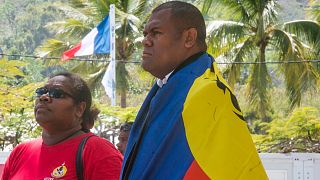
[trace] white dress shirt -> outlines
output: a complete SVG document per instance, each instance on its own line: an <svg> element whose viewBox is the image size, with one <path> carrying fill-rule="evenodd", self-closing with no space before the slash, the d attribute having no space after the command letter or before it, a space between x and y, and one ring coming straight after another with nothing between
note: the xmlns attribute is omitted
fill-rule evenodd
<svg viewBox="0 0 320 180"><path fill-rule="evenodd" d="M163 78L165 79L159 79L158 77L157 82L157 84L161 89L165 83L166 84L169 78L173 71L172 71Z"/></svg>

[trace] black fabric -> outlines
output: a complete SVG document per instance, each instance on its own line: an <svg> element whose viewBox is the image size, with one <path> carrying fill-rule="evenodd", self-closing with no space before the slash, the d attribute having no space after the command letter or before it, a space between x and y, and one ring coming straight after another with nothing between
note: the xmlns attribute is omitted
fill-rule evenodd
<svg viewBox="0 0 320 180"><path fill-rule="evenodd" d="M186 59L183 63L178 66L170 76L169 79L177 72L182 69L186 66L197 60L199 57L206 53L206 52L201 51L193 55Z"/></svg>
<svg viewBox="0 0 320 180"><path fill-rule="evenodd" d="M83 150L87 141L90 137L95 136L93 135L89 136L87 136L82 139L78 147L78 149L76 155L76 172L78 180L84 180L83 171L83 162L82 158Z"/></svg>

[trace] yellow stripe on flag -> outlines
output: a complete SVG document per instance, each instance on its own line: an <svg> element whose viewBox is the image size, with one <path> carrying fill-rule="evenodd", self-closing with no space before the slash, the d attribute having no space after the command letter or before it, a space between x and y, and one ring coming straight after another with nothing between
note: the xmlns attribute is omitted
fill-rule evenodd
<svg viewBox="0 0 320 180"><path fill-rule="evenodd" d="M195 159L204 172L212 179L219 180L261 180L268 179L252 140L245 121L241 120L242 113L235 108L231 100L231 93L229 89L224 90L217 86L217 78L229 88L225 83L225 81L218 73L216 67L214 67L216 73L211 72L209 68L203 75L196 79L188 94L184 105L184 109L182 114L188 143L192 153Z"/></svg>

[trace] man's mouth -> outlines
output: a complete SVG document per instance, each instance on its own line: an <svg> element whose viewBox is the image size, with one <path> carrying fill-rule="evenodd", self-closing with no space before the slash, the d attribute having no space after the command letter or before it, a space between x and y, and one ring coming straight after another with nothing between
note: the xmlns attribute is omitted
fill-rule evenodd
<svg viewBox="0 0 320 180"><path fill-rule="evenodd" d="M146 51L143 51L142 57L147 57L152 55L152 54Z"/></svg>

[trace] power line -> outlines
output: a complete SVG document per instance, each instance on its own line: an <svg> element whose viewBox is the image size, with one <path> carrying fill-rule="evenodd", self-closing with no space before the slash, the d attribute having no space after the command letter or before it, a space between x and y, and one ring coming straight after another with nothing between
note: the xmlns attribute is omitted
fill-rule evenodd
<svg viewBox="0 0 320 180"><path fill-rule="evenodd" d="M10 54L0 53L0 58L1 56L14 57L21 57L30 58L46 60L61 60L61 57L43 57L32 55L13 54ZM67 61L79 61L86 62L84 61L93 62L110 62L110 60L95 59L89 58L71 58L71 59ZM117 62L130 63L142 63L139 61L129 61L117 60Z"/></svg>
<svg viewBox="0 0 320 180"><path fill-rule="evenodd" d="M320 61L320 60L301 60L297 61L275 61L257 62L217 62L217 64L239 64L243 65L250 64L283 64L302 63L309 63L307 62L314 63L319 63ZM31 55L14 54L10 54L0 53L0 58L1 56L14 57L21 57L38 59L47 60L61 60L61 57L43 57ZM83 61L94 62L110 62L110 60L93 59L87 58L72 58L71 61L80 61L85 62ZM137 64L135 63L141 63L141 61L130 61L116 60L116 62L129 63Z"/></svg>

